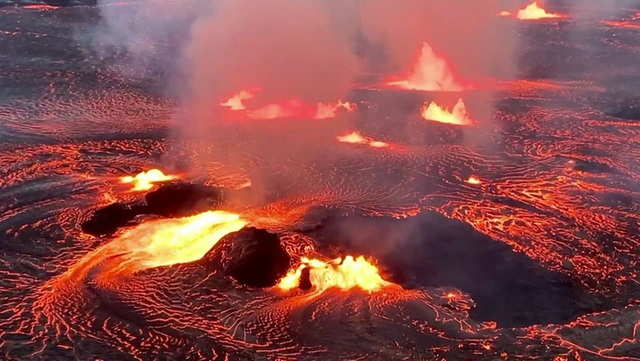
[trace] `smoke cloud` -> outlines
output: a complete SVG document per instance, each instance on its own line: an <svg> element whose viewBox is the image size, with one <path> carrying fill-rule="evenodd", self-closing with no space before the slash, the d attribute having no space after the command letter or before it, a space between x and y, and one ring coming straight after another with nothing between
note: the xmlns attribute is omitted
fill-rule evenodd
<svg viewBox="0 0 640 361"><path fill-rule="evenodd" d="M210 143L229 137L228 127L224 132L219 127L236 121L239 114L219 105L229 98L245 90L242 103L235 102L235 108L247 105L269 115L284 105L298 107L289 120L261 119L248 128L245 122L236 123L243 129L242 138L255 138L251 146L243 144L242 151L276 158L283 154L295 154L304 161L313 162L327 153L328 145L335 143L335 132L348 128L357 114L336 113L336 119L310 121L318 104L331 104L349 97L356 83L374 72L381 79L411 71L425 43L448 62L457 78L474 83L497 77L509 77L514 71L513 50L516 32L505 31L504 24L496 15L502 8L498 0L475 2L464 1L384 0L346 0L338 2L327 0L222 0L212 1L196 0L180 1L141 0L127 5L102 7L103 22L96 39L102 52L116 51L127 54L127 60L138 67L161 67L166 75L166 84L179 103L174 122L174 133L177 138L198 138ZM488 118L492 109L492 98L485 94L472 107L478 116ZM233 157L233 142L229 142L228 154Z"/></svg>

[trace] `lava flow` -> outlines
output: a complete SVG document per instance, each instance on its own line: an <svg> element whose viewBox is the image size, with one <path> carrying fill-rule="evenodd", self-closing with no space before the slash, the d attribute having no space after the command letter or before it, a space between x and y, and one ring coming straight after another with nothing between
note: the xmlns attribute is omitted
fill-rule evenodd
<svg viewBox="0 0 640 361"><path fill-rule="evenodd" d="M24 9L43 10L54 10L59 8L59 6L52 5L48 4L30 4L32 5L27 5L23 6Z"/></svg>
<svg viewBox="0 0 640 361"><path fill-rule="evenodd" d="M342 136L337 136L336 138L339 142L352 144L356 144L367 145L374 148L384 148L389 147L389 143L381 141L374 140L368 137L365 137L356 131L352 132Z"/></svg>
<svg viewBox="0 0 640 361"><path fill-rule="evenodd" d="M431 46L425 42L422 46L420 54L409 75L405 79L386 82L388 85L410 90L431 91L442 91L453 92L465 90L465 88L455 77L447 60L437 54Z"/></svg>
<svg viewBox="0 0 640 361"><path fill-rule="evenodd" d="M522 9L517 12L516 17L521 20L535 20L546 19L561 18L565 17L564 15L553 13L548 12L543 8L538 5L537 1L534 1Z"/></svg>
<svg viewBox="0 0 640 361"><path fill-rule="evenodd" d="M277 287L283 290L290 290L300 286L303 272L306 268L309 272L309 282L314 289L314 293L321 293L330 288L337 288L345 291L350 289L357 288L370 292L377 291L390 284L380 276L378 268L367 260L362 256L355 258L351 255L344 258L339 258L329 261L324 261L316 259L310 259L306 257L301 257L301 264L296 269L291 271L284 277L278 283Z"/></svg>
<svg viewBox="0 0 640 361"><path fill-rule="evenodd" d="M238 231L248 223L237 214L223 211L209 211L189 217L146 221L137 226L126 230L104 246L87 255L70 269L68 273L72 273L79 269L85 270L102 264L103 272L100 276L127 275L146 269L192 262L200 259L222 238L227 234Z"/></svg>
<svg viewBox="0 0 640 361"><path fill-rule="evenodd" d="M291 118L328 119L336 117L339 111L353 112L355 109L355 104L341 100L323 103L319 102L315 104L308 104L299 99L295 98L288 99L280 102L263 105L255 107L249 107L245 102L256 97L256 92L247 90L242 90L220 103L221 106L233 111L242 111L245 116L250 119L262 119L266 120L270 119Z"/></svg>
<svg viewBox="0 0 640 361"><path fill-rule="evenodd" d="M470 125L474 123L467 112L466 107L462 99L459 99L451 111L443 108L433 101L428 104L426 103L422 105L421 114L424 119L448 124L459 125Z"/></svg>
<svg viewBox="0 0 640 361"><path fill-rule="evenodd" d="M168 175L164 174L161 170L157 169L150 169L152 170L144 171L139 173L135 176L125 176L120 178L121 183L126 184L132 184L131 192L135 192L144 191L152 189L156 183L166 182L177 179L179 177L175 175Z"/></svg>

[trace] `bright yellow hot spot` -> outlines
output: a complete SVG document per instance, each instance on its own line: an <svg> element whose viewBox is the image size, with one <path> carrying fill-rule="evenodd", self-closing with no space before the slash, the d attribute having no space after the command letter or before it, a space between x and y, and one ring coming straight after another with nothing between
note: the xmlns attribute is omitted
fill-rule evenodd
<svg viewBox="0 0 640 361"><path fill-rule="evenodd" d="M521 20L533 20L553 18L557 18L564 17L561 15L547 12L546 10L538 5L537 1L534 1L527 6L523 9L519 10L517 14L517 18Z"/></svg>
<svg viewBox="0 0 640 361"><path fill-rule="evenodd" d="M367 143L367 142L366 138L365 138L357 132L353 130L353 132L342 136L338 136L337 139L339 142L357 144L362 144Z"/></svg>
<svg viewBox="0 0 640 361"><path fill-rule="evenodd" d="M315 259L309 259L304 256L301 260L301 265L296 269L291 271L279 281L278 287L283 290L289 290L299 286L300 279L302 272L305 268L309 269L310 282L314 288L316 292L322 292L330 288L338 288L344 290L349 290L353 288L358 288L370 292L376 291L389 284L380 276L378 268L361 256L357 258L347 255L344 259L340 258L327 262Z"/></svg>
<svg viewBox="0 0 640 361"><path fill-rule="evenodd" d="M192 262L200 259L222 238L228 234L241 229L248 223L237 214L221 211L208 211L197 215L183 218L154 220L144 223L121 234L114 242L129 252L127 263L135 269L143 269Z"/></svg>
<svg viewBox="0 0 640 361"><path fill-rule="evenodd" d="M482 183L480 179L478 177L474 176L470 176L465 182L474 185L478 185Z"/></svg>
<svg viewBox="0 0 640 361"><path fill-rule="evenodd" d="M459 125L469 125L473 123L467 112L464 102L460 98L451 111L448 110L441 107L436 103L432 102L428 105L425 103L422 108L421 112L424 119L450 124Z"/></svg>
<svg viewBox="0 0 640 361"><path fill-rule="evenodd" d="M154 187L154 183L165 182L179 178L174 175L165 175L161 170L157 169L152 169L145 172L144 171L140 173L135 176L125 176L120 178L121 183L128 184L133 184L131 191L145 191Z"/></svg>

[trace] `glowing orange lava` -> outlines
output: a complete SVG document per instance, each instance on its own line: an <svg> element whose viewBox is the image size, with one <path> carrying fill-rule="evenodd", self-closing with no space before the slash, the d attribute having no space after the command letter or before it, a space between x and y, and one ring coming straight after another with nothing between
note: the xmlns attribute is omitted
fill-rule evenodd
<svg viewBox="0 0 640 361"><path fill-rule="evenodd" d="M356 131L350 133L342 136L337 136L336 139L340 142L344 143L357 144L367 145L371 147L378 148L382 148L389 147L389 144L385 142L373 140L367 137L362 136L361 134Z"/></svg>
<svg viewBox="0 0 640 361"><path fill-rule="evenodd" d="M232 110L245 110L246 108L243 102L254 97L254 95L251 91L243 90L238 93L234 95L221 104L221 106L226 107Z"/></svg>
<svg viewBox="0 0 640 361"><path fill-rule="evenodd" d="M422 107L421 114L425 120L430 120L448 124L461 125L469 125L473 123L467 112L466 107L462 99L459 99L451 111L443 108L433 101L428 106L426 102Z"/></svg>
<svg viewBox="0 0 640 361"><path fill-rule="evenodd" d="M296 98L289 99L276 103L271 103L254 108L249 108L245 103L246 100L252 99L256 96L256 92L248 90L242 90L219 104L233 111L245 111L246 116L251 119L274 119L299 117L297 118L327 119L334 118L340 110L350 112L355 111L355 104L340 100L332 102L308 104Z"/></svg>
<svg viewBox="0 0 640 361"><path fill-rule="evenodd" d="M137 263L142 269L192 262L200 259L222 238L228 234L241 229L248 223L237 214L221 211L208 211L197 215L183 218L155 220L144 223L121 234L114 242L123 245L127 245L126 250L129 254L126 263Z"/></svg>
<svg viewBox="0 0 640 361"><path fill-rule="evenodd" d="M338 288L345 291L355 288L359 288L366 291L371 292L377 291L390 284L380 276L378 268L367 260L362 255L357 258L347 255L344 259L338 258L327 262L316 259L311 259L304 257L301 260L301 265L296 269L291 271L284 277L280 281L277 286L282 290L290 290L299 286L302 273L304 269L309 269L309 279L311 284L314 288L315 292L320 293L330 288Z"/></svg>
<svg viewBox="0 0 640 361"><path fill-rule="evenodd" d="M202 258L226 235L240 230L248 223L237 214L224 211L208 211L190 217L152 220L140 224L121 233L111 241L87 254L71 267L54 282L59 285L64 285L68 282L84 278L91 272L98 281L111 281L124 276L128 276L140 271L152 268L193 262Z"/></svg>
<svg viewBox="0 0 640 361"><path fill-rule="evenodd" d="M622 28L637 30L640 30L640 24L626 21L602 21L601 23L608 26Z"/></svg>
<svg viewBox="0 0 640 361"><path fill-rule="evenodd" d="M423 43L420 55L412 71L405 80L401 80L388 82L387 85L399 87L405 89L427 91L461 91L465 89L455 78L447 61L436 53L429 44Z"/></svg>
<svg viewBox="0 0 640 361"><path fill-rule="evenodd" d="M478 177L474 176L470 176L465 182L470 184L477 185L481 184L481 180Z"/></svg>
<svg viewBox="0 0 640 361"><path fill-rule="evenodd" d="M516 17L521 20L534 20L556 18L561 18L565 17L564 15L552 13L547 12L546 10L538 5L537 1L535 1L530 4L524 8L518 11Z"/></svg>
<svg viewBox="0 0 640 361"><path fill-rule="evenodd" d="M30 5L26 5L22 7L26 9L41 10L49 10L58 9L59 7L60 6L56 6L47 4L34 4Z"/></svg>
<svg viewBox="0 0 640 361"><path fill-rule="evenodd" d="M135 176L125 176L120 178L121 183L126 184L133 184L131 191L144 191L149 190L153 188L155 183L167 182L179 178L175 175L165 175L161 170L157 169L152 169L150 170L141 172Z"/></svg>
<svg viewBox="0 0 640 361"><path fill-rule="evenodd" d="M317 108L316 115L315 113L314 119L327 119L334 118L340 109L344 110L348 112L352 112L355 111L355 104L349 102L345 102L341 100L337 101L339 102L333 103L318 103Z"/></svg>

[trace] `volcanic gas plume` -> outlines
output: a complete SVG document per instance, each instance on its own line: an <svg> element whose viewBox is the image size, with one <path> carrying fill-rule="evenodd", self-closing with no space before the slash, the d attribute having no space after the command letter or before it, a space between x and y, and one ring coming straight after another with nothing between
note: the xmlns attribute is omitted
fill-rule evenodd
<svg viewBox="0 0 640 361"><path fill-rule="evenodd" d="M0 302L0 360L93 360L471 360L640 361L640 215L640 114L637 23L640 9L628 0L621 6L585 1L510 2L497 1L274 0L160 1L115 2L100 0L97 5L0 7L0 48L6 49L0 79Z"/></svg>

